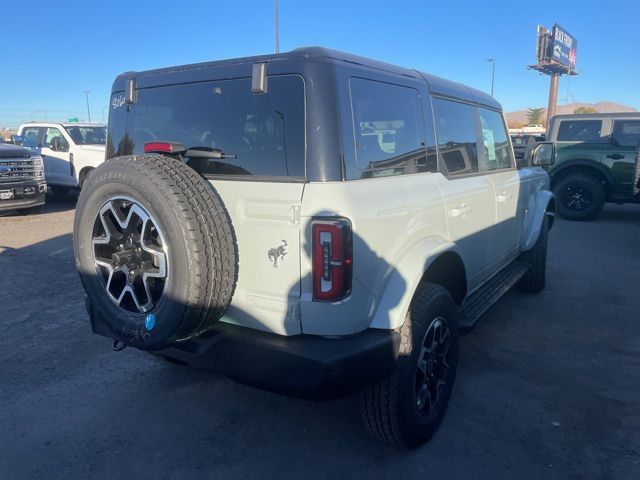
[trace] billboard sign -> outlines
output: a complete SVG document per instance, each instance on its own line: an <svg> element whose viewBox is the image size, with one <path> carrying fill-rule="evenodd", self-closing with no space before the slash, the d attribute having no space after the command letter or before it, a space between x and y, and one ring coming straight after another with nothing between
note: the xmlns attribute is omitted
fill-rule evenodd
<svg viewBox="0 0 640 480"><path fill-rule="evenodd" d="M576 58L577 40L565 30L557 24L555 24L552 31L551 42L548 55L550 61L554 61L566 67L570 70L574 70L576 65Z"/></svg>

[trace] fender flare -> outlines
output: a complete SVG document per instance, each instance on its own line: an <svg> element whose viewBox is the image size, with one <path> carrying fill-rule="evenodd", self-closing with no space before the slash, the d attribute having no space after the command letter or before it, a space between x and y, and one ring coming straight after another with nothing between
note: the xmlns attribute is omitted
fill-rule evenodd
<svg viewBox="0 0 640 480"><path fill-rule="evenodd" d="M369 328L386 329L396 329L402 326L415 292L424 274L432 263L443 253L452 251L462 258L456 245L451 241L438 237L433 236L421 239L406 251L391 270L389 277L385 284L383 292L376 303L374 315Z"/></svg>
<svg viewBox="0 0 640 480"><path fill-rule="evenodd" d="M584 168L594 170L600 174L608 184L616 183L610 170L606 168L601 164L593 160L581 159L562 161L559 165L550 172L550 177L551 183L554 183L555 179L564 175L567 169Z"/></svg>
<svg viewBox="0 0 640 480"><path fill-rule="evenodd" d="M545 190L541 190L536 195L532 203L531 214L532 218L529 223L528 230L524 232L521 242L521 251L526 251L533 248L539 237L545 215L549 216L552 224L556 213L555 196L551 191Z"/></svg>

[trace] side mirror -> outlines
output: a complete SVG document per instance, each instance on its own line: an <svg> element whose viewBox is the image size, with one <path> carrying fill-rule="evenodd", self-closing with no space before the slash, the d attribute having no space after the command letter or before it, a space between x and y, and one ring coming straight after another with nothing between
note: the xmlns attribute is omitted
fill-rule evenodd
<svg viewBox="0 0 640 480"><path fill-rule="evenodd" d="M541 166L541 167L553 165L555 160L555 144L552 142L542 142L537 144L533 151L532 160L532 165L535 166Z"/></svg>

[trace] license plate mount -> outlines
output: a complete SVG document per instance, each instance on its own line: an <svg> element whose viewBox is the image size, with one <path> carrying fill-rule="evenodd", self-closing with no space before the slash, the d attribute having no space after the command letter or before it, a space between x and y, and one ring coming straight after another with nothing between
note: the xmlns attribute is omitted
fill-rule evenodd
<svg viewBox="0 0 640 480"><path fill-rule="evenodd" d="M0 190L0 200L10 200L14 198L14 194L13 190Z"/></svg>

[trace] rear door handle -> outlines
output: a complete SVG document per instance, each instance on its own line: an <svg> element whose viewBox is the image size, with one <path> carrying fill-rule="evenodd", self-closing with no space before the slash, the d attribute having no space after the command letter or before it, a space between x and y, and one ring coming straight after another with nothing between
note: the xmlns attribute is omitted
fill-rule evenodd
<svg viewBox="0 0 640 480"><path fill-rule="evenodd" d="M462 203L453 208L449 209L449 214L450 216L455 218L456 217L464 216L471 212L473 210L471 205L465 204L466 203Z"/></svg>
<svg viewBox="0 0 640 480"><path fill-rule="evenodd" d="M614 159L616 160L625 158L625 155L619 154L615 153L617 154L610 154L605 157L609 158Z"/></svg>
<svg viewBox="0 0 640 480"><path fill-rule="evenodd" d="M499 203L505 203L510 201L512 197L512 194L509 192L504 192L502 193L497 195L496 198Z"/></svg>

